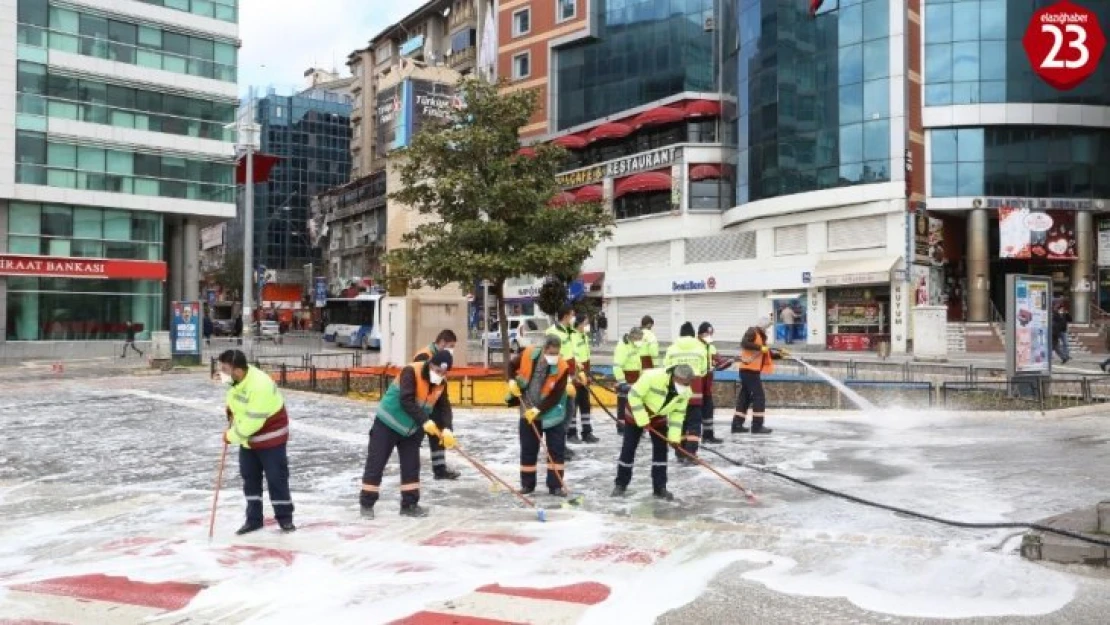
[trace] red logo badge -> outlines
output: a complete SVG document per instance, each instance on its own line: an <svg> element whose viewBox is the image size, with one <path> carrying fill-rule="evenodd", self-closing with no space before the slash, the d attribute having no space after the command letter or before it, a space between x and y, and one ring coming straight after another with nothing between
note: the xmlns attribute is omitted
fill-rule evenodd
<svg viewBox="0 0 1110 625"><path fill-rule="evenodd" d="M707 288L711 290L716 288L716 279L713 277L709 277L706 282Z"/></svg>
<svg viewBox="0 0 1110 625"><path fill-rule="evenodd" d="M1023 45L1035 73L1044 81L1059 90L1072 90L1094 74L1106 47L1106 39L1096 15L1091 11L1068 0L1062 0L1051 6L1042 9L1034 14L1023 38Z"/></svg>

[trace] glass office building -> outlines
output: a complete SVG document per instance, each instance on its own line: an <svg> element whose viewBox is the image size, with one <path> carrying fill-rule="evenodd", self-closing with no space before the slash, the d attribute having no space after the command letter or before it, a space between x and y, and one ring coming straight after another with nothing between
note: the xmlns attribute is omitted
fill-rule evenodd
<svg viewBox="0 0 1110 625"><path fill-rule="evenodd" d="M226 125L234 121L237 102L238 1L234 0L144 0L144 4L88 1L76 4L43 0L17 0L0 3L0 29L14 55L0 55L0 97L12 97L11 106L0 110L0 341L79 340L113 340L123 338L127 321L138 323L140 340L165 327L169 301L199 299L199 228L234 216L234 139Z"/></svg>

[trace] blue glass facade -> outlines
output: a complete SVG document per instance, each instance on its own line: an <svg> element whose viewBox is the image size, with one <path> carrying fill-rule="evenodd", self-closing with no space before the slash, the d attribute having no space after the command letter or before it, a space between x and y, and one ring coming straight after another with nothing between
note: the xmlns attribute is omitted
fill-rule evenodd
<svg viewBox="0 0 1110 625"><path fill-rule="evenodd" d="M322 192L348 183L350 174L350 117L353 105L349 96L323 91L308 91L292 96L270 95L260 101L257 108L258 121L261 127L261 152L282 158L275 166L267 183L255 187L255 259L264 266L277 269L293 269L319 258L319 250L311 247L306 233L310 199Z"/></svg>
<svg viewBox="0 0 1110 625"><path fill-rule="evenodd" d="M813 19L806 13L807 3L772 0L740 0L725 8L724 93L726 100L735 97L735 110L726 105L725 120L735 119L737 155L737 204L827 188L889 181L891 176L890 81L889 52L890 0L840 0L839 9Z"/></svg>
<svg viewBox="0 0 1110 625"><path fill-rule="evenodd" d="M1105 174L1110 168L1110 130L1106 129L1035 126L996 126L984 128L959 128L935 129L930 131L932 197L973 197L978 196L1060 198L1110 198L1110 178Z"/></svg>
<svg viewBox="0 0 1110 625"><path fill-rule="evenodd" d="M924 6L925 55L925 106L936 106L987 103L1034 103L1110 105L1110 64L1104 60L1090 79L1072 91L1058 91L1033 74L1021 41L1034 12L1057 1L1052 0L929 0ZM1098 15L1103 28L1110 27L1110 2L1083 2L1086 8Z"/></svg>
<svg viewBox="0 0 1110 625"><path fill-rule="evenodd" d="M706 22L714 17L714 0L594 0L593 7L597 38L556 51L557 104L556 127L561 130L591 121L686 91L716 92L718 87L714 59L715 31L706 28Z"/></svg>

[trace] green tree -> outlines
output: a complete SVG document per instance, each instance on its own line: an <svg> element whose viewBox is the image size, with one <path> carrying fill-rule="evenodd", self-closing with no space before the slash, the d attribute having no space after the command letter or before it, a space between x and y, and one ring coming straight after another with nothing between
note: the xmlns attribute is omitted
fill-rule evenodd
<svg viewBox="0 0 1110 625"><path fill-rule="evenodd" d="M243 254L242 249L237 249L229 247L226 252L221 266L214 276L216 282L223 287L225 293L234 293L235 298L240 299L243 290L242 286L243 272Z"/></svg>
<svg viewBox="0 0 1110 625"><path fill-rule="evenodd" d="M613 218L601 203L570 203L552 200L561 192L555 176L562 169L566 153L561 147L544 144L522 154L518 135L537 109L534 91L501 92L501 86L467 79L456 87L466 107L455 110L446 124L420 132L403 153L398 167L402 185L390 198L416 209L425 219L402 239L407 246L390 252L387 258L389 279L414 286L426 283L437 289L452 283L471 285L486 279L498 300L498 319L507 320L503 290L506 280L524 275L545 276L574 275L599 242L611 236ZM500 324L506 372L510 353L507 323Z"/></svg>
<svg viewBox="0 0 1110 625"><path fill-rule="evenodd" d="M553 316L557 316L560 308L567 303L567 286L563 281L557 278L548 278L544 282L536 299L536 304L539 309L546 314Z"/></svg>

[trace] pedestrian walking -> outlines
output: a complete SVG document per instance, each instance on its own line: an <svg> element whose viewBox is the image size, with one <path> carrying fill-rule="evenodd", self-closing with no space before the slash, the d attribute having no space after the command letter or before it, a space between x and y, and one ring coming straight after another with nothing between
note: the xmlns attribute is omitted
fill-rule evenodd
<svg viewBox="0 0 1110 625"><path fill-rule="evenodd" d="M641 328L643 335L643 340L641 350L641 361L643 370L647 370L656 366L659 362L659 344L656 336L653 332L654 322L653 317L645 315L641 321Z"/></svg>
<svg viewBox="0 0 1110 625"><path fill-rule="evenodd" d="M792 344L794 340L794 329L797 317L796 313L791 305L788 304L783 306L780 312L780 321L784 327L785 341L788 344Z"/></svg>
<svg viewBox="0 0 1110 625"><path fill-rule="evenodd" d="M632 476L636 451L645 431L650 428L662 436L649 434L652 444L652 466L651 473L654 498L672 502L674 496L667 488L667 458L669 446L678 446L682 441L682 430L689 399L692 394L691 385L694 378L694 371L689 365L680 364L670 368L650 370L644 373L629 392L628 411L621 416L626 420L622 448L618 462L617 475L612 496L621 497L625 495Z"/></svg>
<svg viewBox="0 0 1110 625"><path fill-rule="evenodd" d="M764 426L766 400L761 378L763 374L774 373L774 360L781 357L781 351L769 347L764 326L753 326L747 330L741 341L740 376L741 387L739 391L731 429L732 434L750 432L745 423L750 408L752 412L752 424L750 430L751 434L770 434L772 430Z"/></svg>
<svg viewBox="0 0 1110 625"><path fill-rule="evenodd" d="M203 322L203 334L206 346L211 348L211 338L214 332L214 325L209 314L204 317Z"/></svg>
<svg viewBox="0 0 1110 625"><path fill-rule="evenodd" d="M692 392L687 404L682 426L683 438L681 446L689 453L696 455L701 440L702 428L702 407L703 397L700 383L708 371L709 365L708 354L703 343L697 339L692 323L686 322L681 326L679 339L667 349L664 359L664 367L670 369L680 364L689 366L693 372ZM675 456L680 464L691 463L690 457L675 449Z"/></svg>
<svg viewBox="0 0 1110 625"><path fill-rule="evenodd" d="M144 353L135 346L136 335L136 329L135 324L131 321L127 321L125 329L125 343L121 354L121 358L125 358L127 355L129 347L138 354L141 359Z"/></svg>
<svg viewBox="0 0 1110 625"><path fill-rule="evenodd" d="M266 373L248 364L245 354L238 350L226 350L218 358L220 379L230 385L226 397L229 426L224 435L225 443L239 446L239 463L246 503L246 521L236 533L240 536L263 528L263 477L267 485L274 514L283 533L295 531L293 520L294 507L290 493L287 448L289 436L289 421L283 398L276 384Z"/></svg>
<svg viewBox="0 0 1110 625"><path fill-rule="evenodd" d="M451 405L446 388L447 375L453 364L452 353L442 349L426 361L414 363L404 367L387 390L377 409L374 422L369 432L369 440L360 496L361 516L366 519L374 519L374 507L378 500L385 467L395 448L398 452L400 467L401 515L409 517L426 517L428 510L420 505L420 446L425 434L440 439L445 450L455 448L455 437L449 426L453 422ZM440 428L437 423L448 424L446 428Z"/></svg>
<svg viewBox="0 0 1110 625"><path fill-rule="evenodd" d="M1061 359L1061 363L1066 365L1070 360L1070 349L1068 343L1068 325L1071 321L1071 317L1068 311L1066 303L1062 300L1057 300L1052 320L1052 336L1053 348L1056 353Z"/></svg>
<svg viewBox="0 0 1110 625"><path fill-rule="evenodd" d="M448 467L446 459L446 452L439 437L429 436L428 441L433 472L433 478L437 480L455 480L460 477L460 473ZM438 353L446 351L453 356L457 341L457 335L450 329L444 329L437 336L434 342L420 351L413 357L413 362L427 362ZM452 423L438 420L435 424L441 429L452 430ZM450 416L450 412L445 413L433 413L433 418L446 416Z"/></svg>
<svg viewBox="0 0 1110 625"><path fill-rule="evenodd" d="M575 395L569 403L570 409L567 438L569 443L583 443L592 444L600 442L593 433L589 387L591 382L590 375L590 361L591 357L590 340L590 325L588 317L580 315L575 318L575 338L574 360L576 364L577 372L572 380L575 386ZM581 437L579 437L578 421L581 420Z"/></svg>
<svg viewBox="0 0 1110 625"><path fill-rule="evenodd" d="M242 336L244 327L244 323L241 315L235 318L233 326L233 334L236 338L236 345L242 345Z"/></svg>
<svg viewBox="0 0 1110 625"><path fill-rule="evenodd" d="M599 345L606 341L606 337L608 326L608 320L604 311L600 311L597 319L595 331L596 335L595 345Z"/></svg>
<svg viewBox="0 0 1110 625"><path fill-rule="evenodd" d="M511 378L508 384L509 406L519 406L520 416L518 430L520 449L520 467L521 491L525 495L533 493L537 486L538 461L541 444L540 436L545 439L549 457L547 466L546 485L553 496L566 497L568 493L563 486L565 482L566 440L566 409L575 392L570 376L570 366L561 355L562 345L559 337L548 335L542 348L528 347L511 361Z"/></svg>
<svg viewBox="0 0 1110 625"><path fill-rule="evenodd" d="M641 351L642 351L643 333L641 327L633 327L620 341L615 348L614 353L612 371L617 384L617 415L623 415L627 411L628 393L632 385L638 381L642 370ZM622 435L624 428L624 419L617 419L617 433Z"/></svg>

